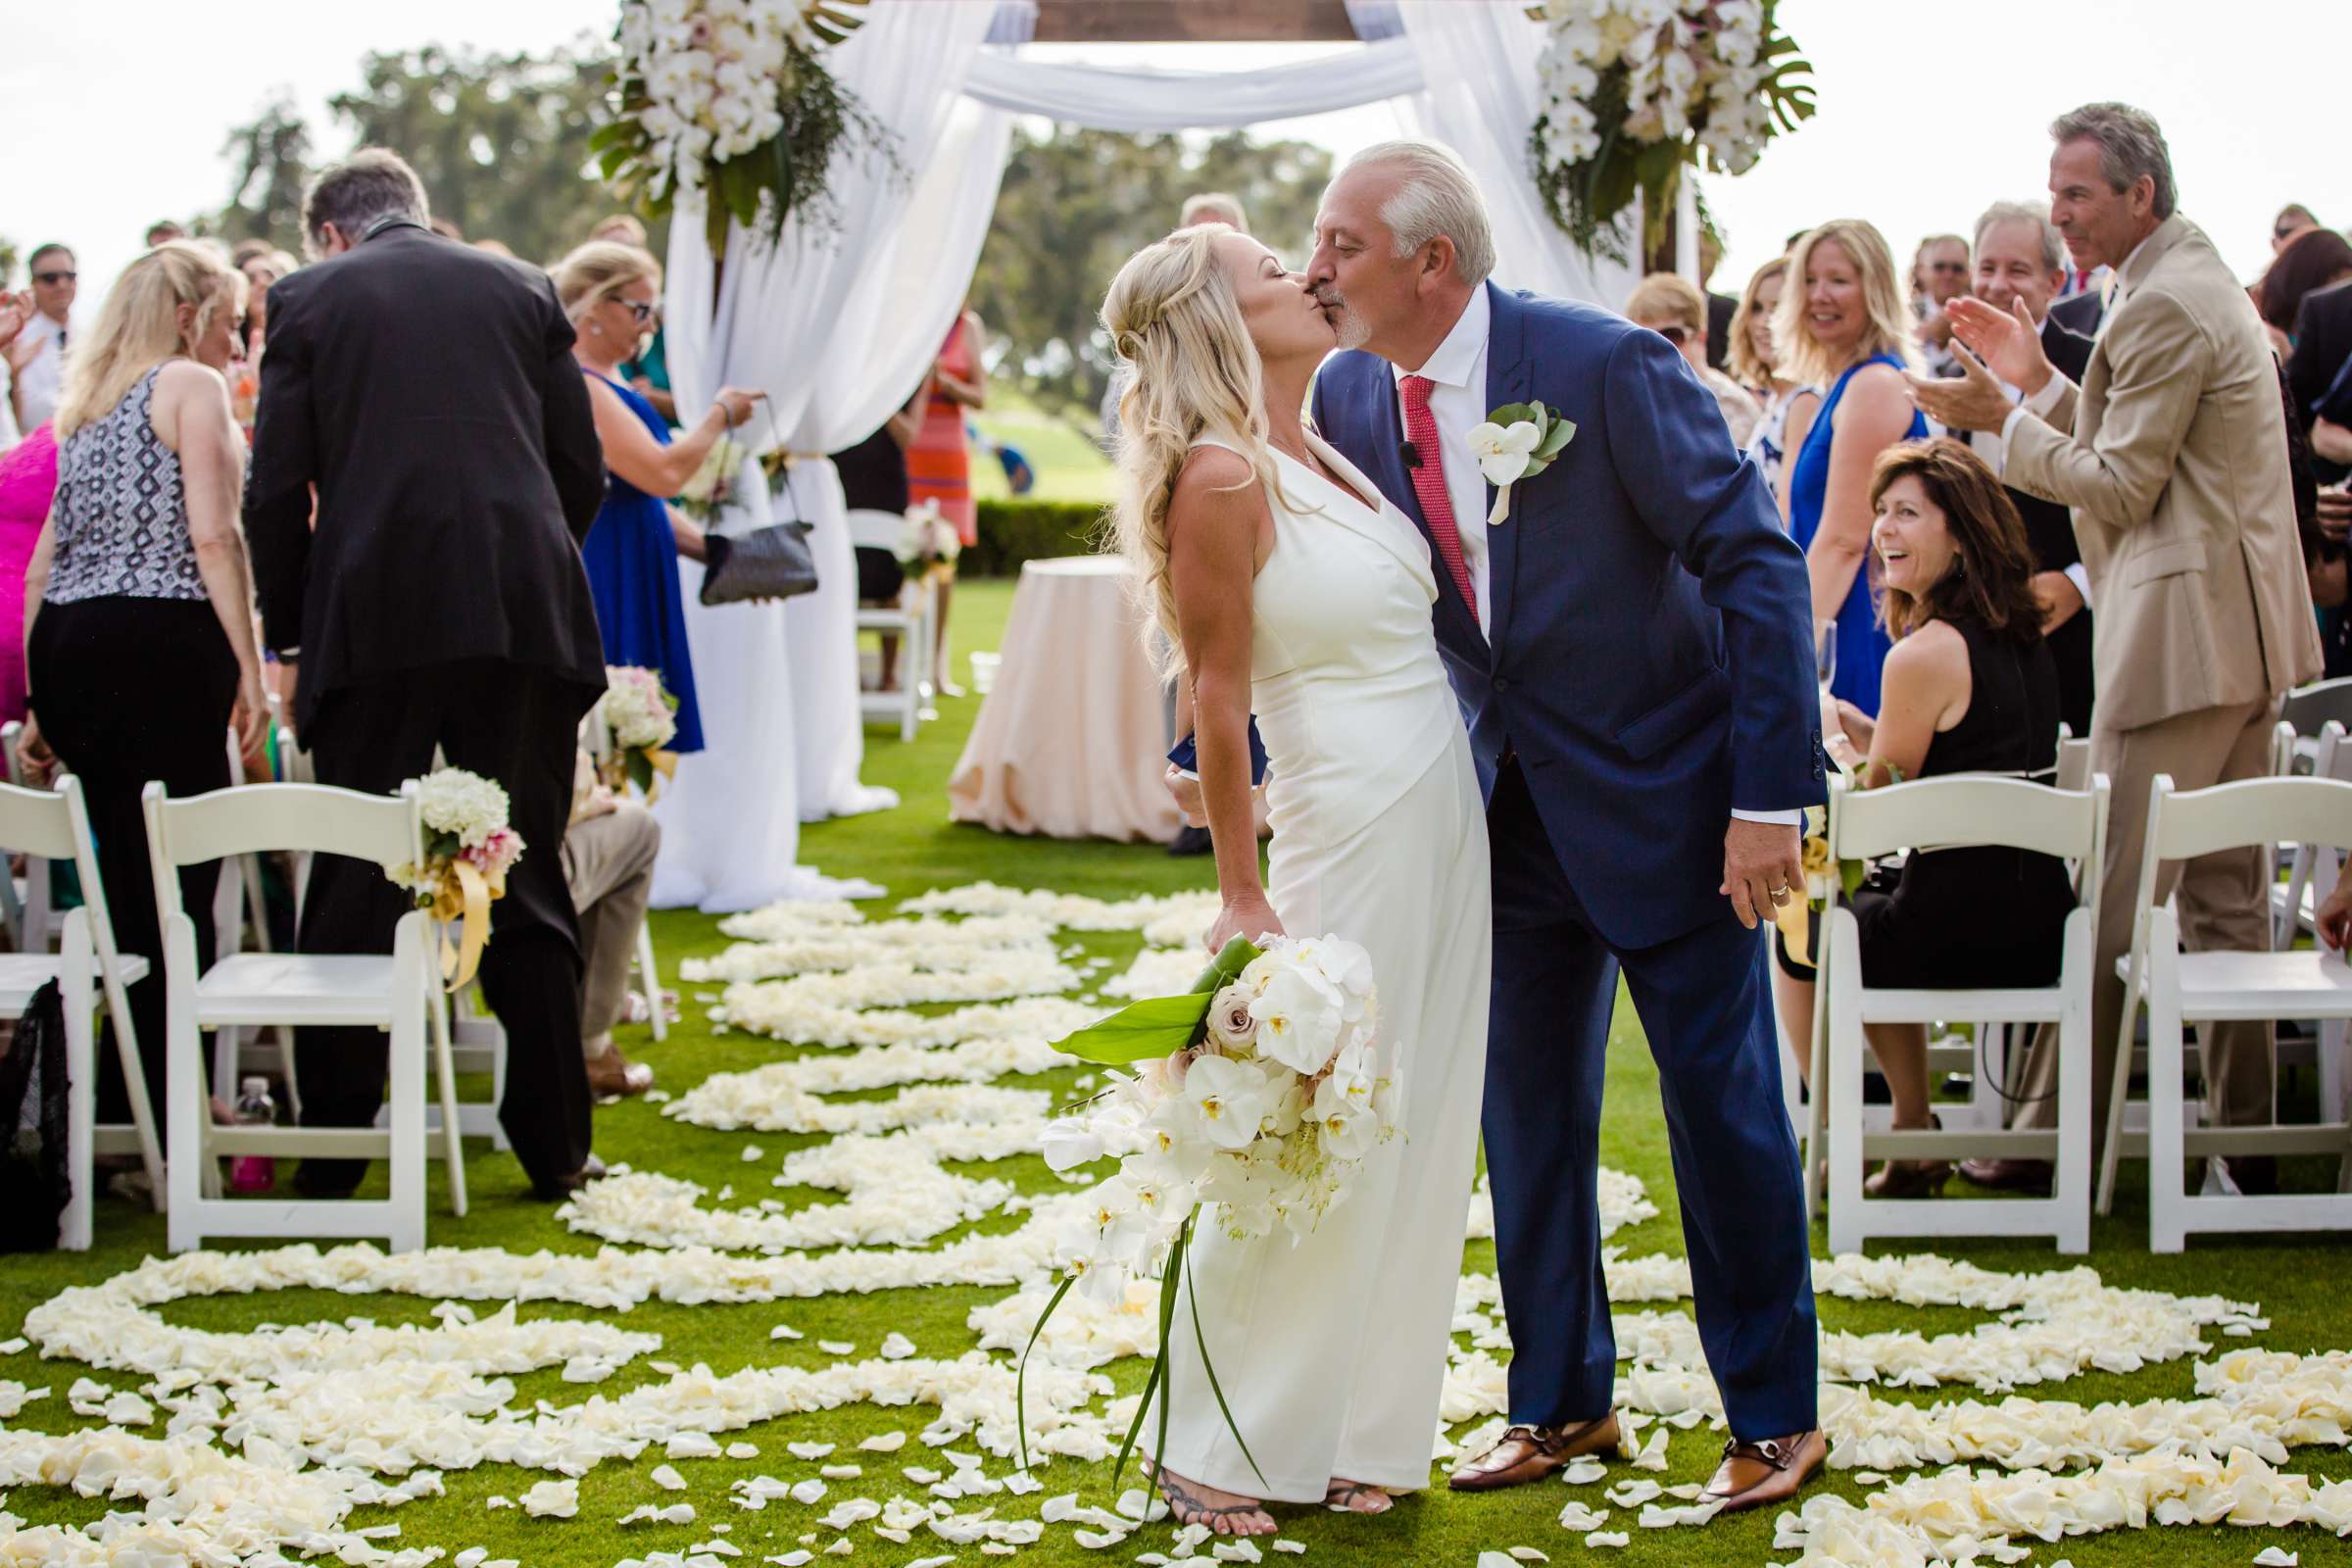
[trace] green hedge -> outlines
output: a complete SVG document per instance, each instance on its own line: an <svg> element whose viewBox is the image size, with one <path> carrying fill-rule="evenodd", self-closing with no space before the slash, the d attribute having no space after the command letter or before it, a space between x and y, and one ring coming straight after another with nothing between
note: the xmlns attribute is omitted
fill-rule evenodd
<svg viewBox="0 0 2352 1568"><path fill-rule="evenodd" d="M958 561L959 576L1014 576L1028 560L1095 553L1100 548L1104 530L1104 510L1098 504L1024 500L981 500L977 507L977 544L963 552Z"/></svg>

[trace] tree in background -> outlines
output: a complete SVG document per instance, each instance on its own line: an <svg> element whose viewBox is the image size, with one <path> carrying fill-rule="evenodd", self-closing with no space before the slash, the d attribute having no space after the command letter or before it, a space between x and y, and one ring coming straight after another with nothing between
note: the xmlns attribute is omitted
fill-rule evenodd
<svg viewBox="0 0 2352 1568"><path fill-rule="evenodd" d="M382 145L397 151L417 170L435 217L453 220L469 239L497 239L528 261L553 261L618 206L592 172L587 139L600 120L611 66L607 45L584 37L549 52L499 55L430 46L412 51L372 52L361 61L361 85L329 98L329 107L352 146ZM314 171L312 135L290 94L281 91L230 134L224 150L234 169L230 201L201 226L232 240L258 235L299 252L301 194Z"/></svg>
<svg viewBox="0 0 2352 1568"><path fill-rule="evenodd" d="M233 242L251 238L265 238L280 249L299 255L303 247L300 221L303 193L309 176L310 132L289 89L279 88L248 123L233 127L222 147L222 155L230 160L234 171L228 204L199 225L199 231L217 234Z"/></svg>
<svg viewBox="0 0 2352 1568"><path fill-rule="evenodd" d="M1012 380L1042 406L1090 429L1115 362L1097 317L1109 280L1132 252L1172 230L1185 197L1205 190L1228 191L1241 199L1254 233L1292 266L1304 264L1315 209L1332 168L1328 151L1299 142L1262 143L1238 130L1201 140L1176 135L1140 136L1056 125L1038 135L1016 126L991 229L972 284L972 303L984 318L1001 355L991 373Z"/></svg>

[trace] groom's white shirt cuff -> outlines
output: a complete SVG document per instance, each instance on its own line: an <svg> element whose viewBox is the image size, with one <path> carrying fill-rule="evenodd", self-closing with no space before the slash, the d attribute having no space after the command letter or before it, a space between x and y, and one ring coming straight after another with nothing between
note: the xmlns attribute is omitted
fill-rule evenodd
<svg viewBox="0 0 2352 1568"><path fill-rule="evenodd" d="M1801 808L1758 811L1734 808L1732 814L1735 819L1772 825L1790 826L1803 824L1803 812Z"/></svg>

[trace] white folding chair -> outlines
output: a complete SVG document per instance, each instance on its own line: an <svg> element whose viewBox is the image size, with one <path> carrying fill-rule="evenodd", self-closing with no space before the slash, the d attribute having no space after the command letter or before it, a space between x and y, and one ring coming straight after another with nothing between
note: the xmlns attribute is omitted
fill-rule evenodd
<svg viewBox="0 0 2352 1568"><path fill-rule="evenodd" d="M2352 731L2352 676L2317 682L2288 693L2283 702L2279 723L2291 732L2288 738L2291 772L2309 772L2317 753L2317 739L2328 722L2333 721ZM2282 773L2290 768L2276 768Z"/></svg>
<svg viewBox="0 0 2352 1568"><path fill-rule="evenodd" d="M168 1030L170 1248L176 1252L201 1246L208 1237L382 1237L394 1251L420 1249L424 1241L426 1032L434 988L425 914L412 909L398 921L390 955L234 955L203 970L178 892L178 867L270 849L343 855L377 864L413 863L421 858L421 824L414 784L393 798L312 785L250 785L177 801L152 782L143 794L156 896L163 920ZM215 1127L210 1118L203 1073L202 1030L227 1025L372 1026L389 1033L390 1128ZM222 1199L206 1192L202 1176L220 1156L239 1154L387 1160L391 1190L386 1200Z"/></svg>
<svg viewBox="0 0 2352 1568"><path fill-rule="evenodd" d="M49 858L31 854L21 846L9 845L6 850L26 854L25 875L21 885L12 877L0 878L8 886L5 901L0 901L0 915L4 915L12 946L19 953L35 954L55 951L61 943L66 911L56 907ZM0 727L0 755L4 755L5 781L14 787L38 789L24 777L18 753L23 734L23 723L13 721Z"/></svg>
<svg viewBox="0 0 2352 1568"><path fill-rule="evenodd" d="M2087 1053L2098 879L2095 870L2078 878L2079 902L2064 925L2059 980L2049 987L1933 990L1866 989L1862 981L1859 924L1849 907L1829 909L1816 998L1811 1152L1827 1146L1829 1242L1833 1253L1859 1250L1870 1237L2051 1236L2061 1252L2084 1252L2089 1246L2091 1077ZM1973 1127L1963 1130L1869 1130L1862 1090L1868 1055L1865 1023L1932 1024L1951 1016L1981 1020L1980 1027L2050 1022L2062 1031L2056 1131ZM1869 858L1906 848L1917 854L1969 846L2013 846L2094 868L2100 864L2106 822L2107 781L2096 774L2085 791L2067 792L2013 778L1954 776L1854 793L1839 779L1831 780L1828 834L1834 859ZM2039 1200L1874 1200L1863 1196L1863 1165L1867 1158L1931 1158L1986 1155L2052 1159L2056 1170L2051 1197Z"/></svg>
<svg viewBox="0 0 2352 1568"><path fill-rule="evenodd" d="M2270 881L2274 952L2290 948L2300 933L2313 930L2315 909L2325 888L2332 888L2342 860L2336 851L2326 845L2295 844L2287 856L2287 876ZM2345 746L2345 726L2330 719L2317 737L2312 776L2352 780L2352 746Z"/></svg>
<svg viewBox="0 0 2352 1568"><path fill-rule="evenodd" d="M2233 849L2287 841L2352 850L2352 783L2330 778L2260 778L2178 793L2169 774L2153 779L2131 952L2117 962L2126 985L2099 1189L2100 1210L2107 1211L2122 1155L2144 1153L2149 1165L2151 1251L2180 1251L2190 1231L2334 1230L2352 1228L2352 1126L2325 1105L2317 1124L2189 1128L2183 1099L2186 1028L2195 1021L2352 1018L2352 966L2323 951L2181 953L2177 913L2154 899L2161 865ZM2191 1196L2183 1182L2183 1160L2232 1154L2273 1155L2299 1153L2334 1155L2339 1159L2337 1195ZM2133 1136L2123 1129L2133 1028L2142 1002L2148 1010L2147 1131Z"/></svg>
<svg viewBox="0 0 2352 1568"><path fill-rule="evenodd" d="M898 719L902 742L912 742L924 713L921 688L930 671L933 629L933 601L928 585L912 585L898 609L859 606L856 613L856 630L899 635L903 640L898 691L860 692L861 718ZM846 517L853 547L896 550L905 521L896 514L869 509L851 509Z"/></svg>
<svg viewBox="0 0 2352 1568"><path fill-rule="evenodd" d="M2055 781L2061 791L2078 792L2087 787L2090 774L2090 760L2091 742L2087 739L2076 739L2063 733L2065 727L2061 726L2062 734L2058 745Z"/></svg>
<svg viewBox="0 0 2352 1568"><path fill-rule="evenodd" d="M0 838L36 860L45 858L74 861L85 891L84 905L64 914L61 953L27 952L0 955L0 1018L21 1019L37 990L54 978L62 990L68 1046L68 1167L72 1193L60 1224L60 1247L77 1251L91 1246L95 1154L138 1153L151 1185L151 1201L159 1211L165 1204L167 1175L125 992L151 970L146 957L118 954L79 781L66 774L50 792L0 784ZM92 1016L101 1000L114 1024L116 1049L133 1120L126 1126L95 1123L96 1037Z"/></svg>

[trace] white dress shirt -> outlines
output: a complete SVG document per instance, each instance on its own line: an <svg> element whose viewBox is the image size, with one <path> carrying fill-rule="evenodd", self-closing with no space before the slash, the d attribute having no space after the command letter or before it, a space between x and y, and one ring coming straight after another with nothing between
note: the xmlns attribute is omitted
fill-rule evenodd
<svg viewBox="0 0 2352 1568"><path fill-rule="evenodd" d="M1486 421L1491 308L1486 288L1480 285L1444 340L1417 370L1392 365L1394 378L1399 385L1399 429L1402 425L1401 380L1414 373L1434 382L1427 401L1440 437L1446 482L1477 606L1481 635L1492 636L1491 564L1486 481L1466 443L1469 430ZM1801 824L1802 810L1736 811L1734 817L1778 825ZM1433 564L1442 572L1446 566L1433 554Z"/></svg>
<svg viewBox="0 0 2352 1568"><path fill-rule="evenodd" d="M19 418L22 429L27 433L52 418L62 391L64 354L69 342L69 332L78 333L74 323L60 323L43 313L36 313L23 330L25 338L39 340L40 346L33 359L15 377Z"/></svg>
<svg viewBox="0 0 2352 1568"><path fill-rule="evenodd" d="M1491 573L1485 478L1467 446L1468 431L1486 420L1491 307L1484 285L1478 286L1446 338L1417 370L1392 365L1394 379L1399 384L1407 374L1419 374L1434 383L1427 402L1439 433L1442 454L1422 454L1424 464L1441 459L1467 569L1477 603L1477 615L1482 635L1491 634ZM1399 429L1403 424L1399 390Z"/></svg>

